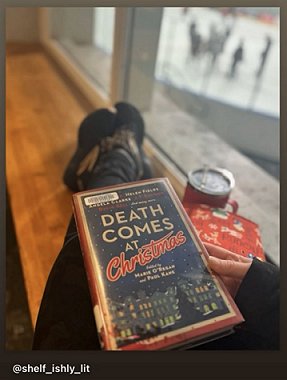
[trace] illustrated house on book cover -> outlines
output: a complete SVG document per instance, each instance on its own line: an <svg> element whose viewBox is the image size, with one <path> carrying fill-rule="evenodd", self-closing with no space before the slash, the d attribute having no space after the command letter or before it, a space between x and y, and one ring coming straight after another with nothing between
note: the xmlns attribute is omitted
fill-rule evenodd
<svg viewBox="0 0 287 380"><path fill-rule="evenodd" d="M173 348L195 344L227 333L232 330L233 326L244 321L232 299L222 284L207 267L206 252L179 200L167 179L162 178L136 182L81 192L73 195L74 211L93 304L96 322L103 350L152 350Z"/></svg>

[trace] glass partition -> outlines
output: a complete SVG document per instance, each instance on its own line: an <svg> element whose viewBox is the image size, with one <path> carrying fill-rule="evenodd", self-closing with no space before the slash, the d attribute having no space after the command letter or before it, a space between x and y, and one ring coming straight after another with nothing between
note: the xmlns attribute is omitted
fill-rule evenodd
<svg viewBox="0 0 287 380"><path fill-rule="evenodd" d="M147 122L147 133L154 143L173 160L182 171L186 172L189 165L187 145L174 153L174 144L181 136L185 136L183 145L192 140L192 124L202 124L234 147L250 157L257 163L264 162L270 165L272 174L279 177L280 57L279 8L247 7L218 8L214 7L172 7L160 8L138 7L126 8L99 7L95 8L52 8L52 36L100 89L112 100L125 100L135 104L151 121L150 114L163 115L159 126L151 122ZM169 113L175 106L193 121L186 121L187 126L171 125L171 119L176 116ZM119 91L112 92L116 81L121 84Z"/></svg>
<svg viewBox="0 0 287 380"><path fill-rule="evenodd" d="M205 8L164 8L156 70L156 79L176 88L238 107L249 109L276 117L279 117L279 52L280 48L279 27L279 8Z"/></svg>
<svg viewBox="0 0 287 380"><path fill-rule="evenodd" d="M51 26L52 38L57 41L71 58L77 66L81 68L97 86L101 88L106 95L110 96L112 58L113 46L114 10L112 7L104 8L99 7L97 8L51 8Z"/></svg>

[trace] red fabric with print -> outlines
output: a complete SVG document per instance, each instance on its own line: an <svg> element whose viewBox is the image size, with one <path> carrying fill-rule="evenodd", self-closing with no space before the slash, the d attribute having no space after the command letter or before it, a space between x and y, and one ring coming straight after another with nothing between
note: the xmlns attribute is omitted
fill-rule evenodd
<svg viewBox="0 0 287 380"><path fill-rule="evenodd" d="M217 245L236 253L248 257L256 257L264 261L266 260L262 245L259 229L257 224L237 214L218 208L213 208L205 204L197 204L186 210L202 241Z"/></svg>

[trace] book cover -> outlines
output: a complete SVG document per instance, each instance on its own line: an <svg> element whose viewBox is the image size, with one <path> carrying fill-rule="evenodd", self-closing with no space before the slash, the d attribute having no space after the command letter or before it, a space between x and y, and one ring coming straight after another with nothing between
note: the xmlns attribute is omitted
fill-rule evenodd
<svg viewBox="0 0 287 380"><path fill-rule="evenodd" d="M262 261L266 261L266 257L263 248L258 225L250 220L239 215L220 208L215 208L205 204L197 204L186 210L191 220L197 231L200 238L203 242L208 242L219 246L243 256L251 258L256 257Z"/></svg>
<svg viewBox="0 0 287 380"><path fill-rule="evenodd" d="M93 304L95 317L102 348L106 350L149 350L170 349L200 342L232 330L233 326L243 321L242 316L221 282L208 268L206 258L207 253L177 196L167 179L160 178L101 188L73 194L74 211Z"/></svg>

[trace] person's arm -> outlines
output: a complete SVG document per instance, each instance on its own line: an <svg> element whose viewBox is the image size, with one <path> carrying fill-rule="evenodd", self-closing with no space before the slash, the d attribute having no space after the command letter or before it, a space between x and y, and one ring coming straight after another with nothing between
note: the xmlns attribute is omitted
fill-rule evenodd
<svg viewBox="0 0 287 380"><path fill-rule="evenodd" d="M235 298L235 300L246 321L241 328L245 331L252 331L261 342L262 348L271 349L280 349L280 333L279 329L280 321L280 290L279 269L274 265L261 261L257 259L253 259L252 265L243 280Z"/></svg>
<svg viewBox="0 0 287 380"><path fill-rule="evenodd" d="M252 260L241 256L216 246L209 244L205 244L209 254L209 265L213 271L219 274L230 293L233 297L243 316L246 320L239 328L242 335L249 339L250 347L258 349L279 349L279 322L280 300L279 269L274 265L254 259Z"/></svg>

